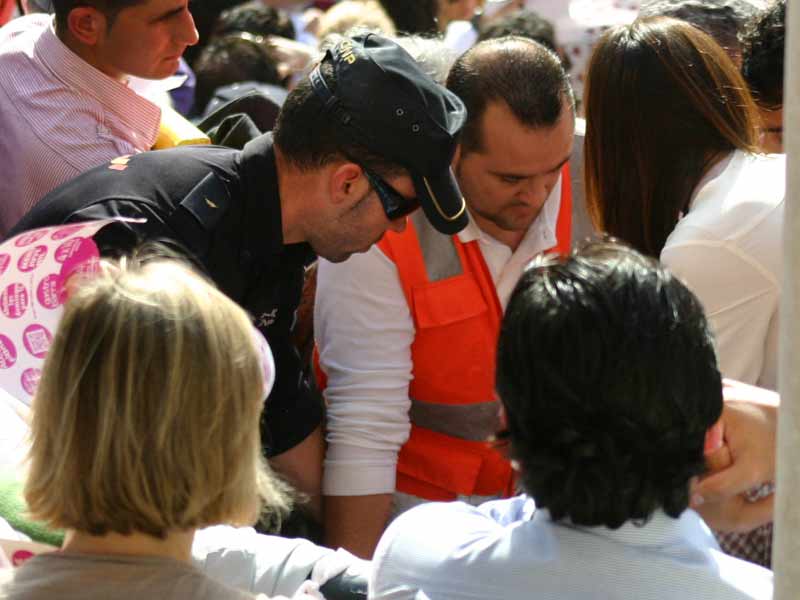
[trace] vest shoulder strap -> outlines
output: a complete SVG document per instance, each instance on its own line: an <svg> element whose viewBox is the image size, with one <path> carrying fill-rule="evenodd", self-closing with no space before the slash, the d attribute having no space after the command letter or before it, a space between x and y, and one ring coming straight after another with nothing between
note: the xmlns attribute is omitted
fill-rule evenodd
<svg viewBox="0 0 800 600"><path fill-rule="evenodd" d="M419 286L439 281L462 274L464 270L462 264L460 255L453 237L442 234L434 229L427 220L422 211L418 211L410 217L405 231L401 233L388 231L378 244L382 252L395 263L408 305L413 306L413 289Z"/></svg>

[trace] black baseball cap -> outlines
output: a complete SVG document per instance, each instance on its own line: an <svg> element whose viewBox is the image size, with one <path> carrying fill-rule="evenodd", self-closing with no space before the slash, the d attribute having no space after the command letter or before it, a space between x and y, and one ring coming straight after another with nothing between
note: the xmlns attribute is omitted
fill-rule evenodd
<svg viewBox="0 0 800 600"><path fill-rule="evenodd" d="M310 81L314 92L324 105L324 110L339 121L341 134L387 160L407 168L412 178L418 198L429 221L440 232L451 235L463 229L468 223L466 205L450 166L456 148L458 135L466 120L467 113L463 102L454 94L425 74L415 60L395 42L377 34L369 33L344 39L327 52L321 63L331 62L335 73L336 91L332 92L318 66L311 72Z"/></svg>

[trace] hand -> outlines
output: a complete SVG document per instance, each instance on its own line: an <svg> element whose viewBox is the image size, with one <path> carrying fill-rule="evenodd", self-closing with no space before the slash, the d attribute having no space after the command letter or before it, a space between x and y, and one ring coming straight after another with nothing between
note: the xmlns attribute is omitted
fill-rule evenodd
<svg viewBox="0 0 800 600"><path fill-rule="evenodd" d="M725 402L719 424L724 444L707 444L706 458L710 473L692 486L691 495L691 507L698 511L712 528L730 532L743 532L751 530L772 520L774 507L774 494L755 501L748 500L746 492L775 479L775 442L779 397L776 393L730 380L725 380L723 391Z"/></svg>
<svg viewBox="0 0 800 600"><path fill-rule="evenodd" d="M271 52L277 61L279 74L284 78L303 71L309 67L320 58L319 52L314 48L306 44L282 37L278 36L268 36L265 41L265 45L269 48Z"/></svg>

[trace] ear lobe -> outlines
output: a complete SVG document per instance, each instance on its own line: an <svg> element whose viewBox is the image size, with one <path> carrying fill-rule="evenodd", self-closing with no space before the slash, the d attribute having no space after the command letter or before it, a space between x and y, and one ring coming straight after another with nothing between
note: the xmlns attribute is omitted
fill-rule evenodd
<svg viewBox="0 0 800 600"><path fill-rule="evenodd" d="M89 46L93 46L97 44L101 37L106 31L106 19L104 14L92 6L79 6L72 9L67 17L67 26L71 35L81 43Z"/></svg>
<svg viewBox="0 0 800 600"><path fill-rule="evenodd" d="M334 168L331 178L331 201L336 204L343 203L354 203L364 195L359 192L360 185L358 184L359 180L364 180L362 176L362 169L354 163L343 163Z"/></svg>

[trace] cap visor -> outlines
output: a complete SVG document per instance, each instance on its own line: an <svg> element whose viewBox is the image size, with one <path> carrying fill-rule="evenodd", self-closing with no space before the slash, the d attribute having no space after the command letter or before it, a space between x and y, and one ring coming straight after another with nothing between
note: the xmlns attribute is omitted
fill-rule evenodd
<svg viewBox="0 0 800 600"><path fill-rule="evenodd" d="M423 176L416 174L412 175L418 198L428 220L439 232L449 235L454 235L466 227L468 220L465 202L453 174L452 169L448 168L436 174Z"/></svg>

